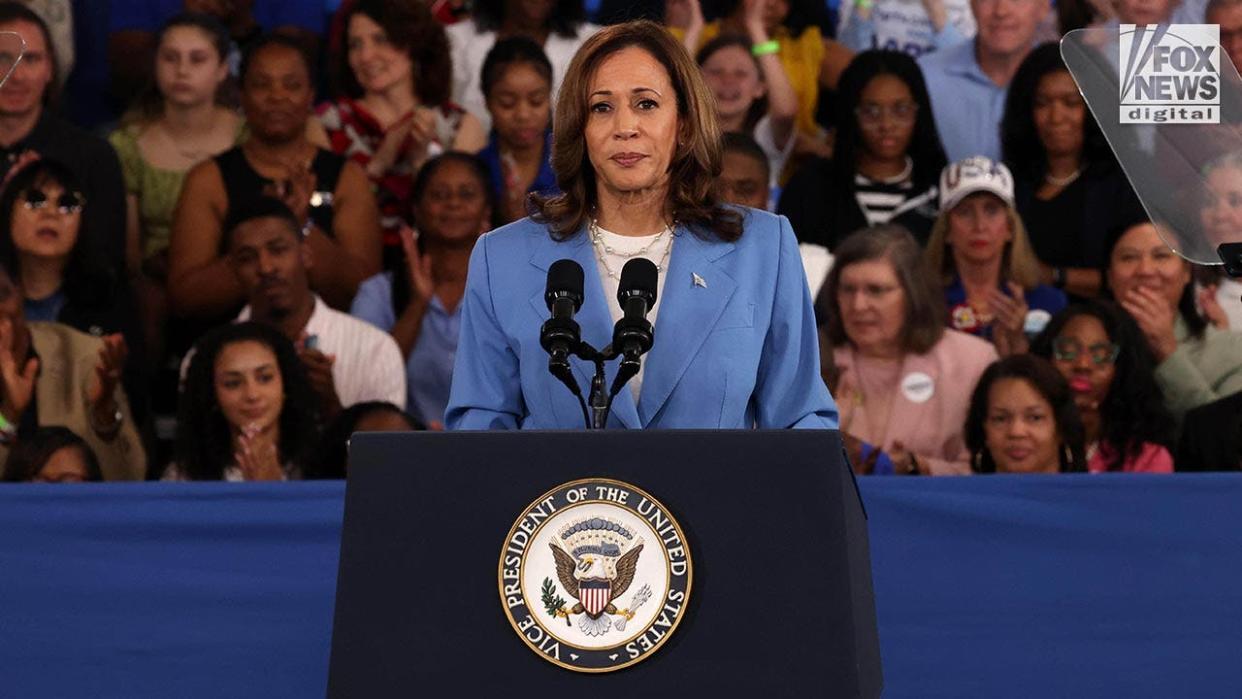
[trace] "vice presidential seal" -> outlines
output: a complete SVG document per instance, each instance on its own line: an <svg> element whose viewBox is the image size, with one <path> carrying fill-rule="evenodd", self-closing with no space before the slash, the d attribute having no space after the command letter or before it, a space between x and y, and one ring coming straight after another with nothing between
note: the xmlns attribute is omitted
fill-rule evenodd
<svg viewBox="0 0 1242 699"><path fill-rule="evenodd" d="M540 496L520 515L505 540L499 562L499 586L502 605L511 624L526 645L544 659L571 670L594 673L609 672L640 662L656 651L676 629L688 604L692 578L691 555L679 524L658 500L635 486L615 480L594 478L565 483Z"/></svg>

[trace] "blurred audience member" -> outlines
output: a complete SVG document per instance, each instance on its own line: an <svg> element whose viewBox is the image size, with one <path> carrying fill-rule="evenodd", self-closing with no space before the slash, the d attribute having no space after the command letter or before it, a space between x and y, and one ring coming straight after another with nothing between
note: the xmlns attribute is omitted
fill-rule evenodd
<svg viewBox="0 0 1242 699"><path fill-rule="evenodd" d="M881 47L890 48L916 57L940 49L952 46L972 36L976 28L967 3L962 0L920 0L926 18L921 18L912 3L884 0L874 2L856 1L841 29L839 38L846 46L858 51ZM880 5L877 18L875 5Z"/></svg>
<svg viewBox="0 0 1242 699"><path fill-rule="evenodd" d="M937 179L946 162L922 75L914 59L895 51L866 51L856 56L840 78L836 143L833 158L808 162L783 191L778 211L787 216L800 240L834 248L841 239L859 228L887 223L899 224L909 230L921 244L927 241L937 208Z"/></svg>
<svg viewBox="0 0 1242 699"><path fill-rule="evenodd" d="M486 170L476 157L452 151L432 159L420 172L414 189L415 217L419 226L417 233L408 230L403 234L404 258L400 271L381 273L363 283L353 304L351 314L391 334L405 361L408 398L392 402L404 405L415 418L432 429L441 429L449 396L461 319L461 301L464 293L470 255L478 237L489 228L494 199Z"/></svg>
<svg viewBox="0 0 1242 699"><path fill-rule="evenodd" d="M722 201L727 203L764 210L768 208L769 198L770 162L762 148L752 137L742 132L725 132L723 136L723 148L722 169L717 181Z"/></svg>
<svg viewBox="0 0 1242 699"><path fill-rule="evenodd" d="M244 123L235 112L219 104L218 96L227 78L228 34L222 25L209 15L178 14L167 22L157 36L153 85L109 139L120 158L127 192L127 264L140 296L146 345L155 357L162 356L167 310L168 249L173 213L187 172L197 164L234 146L241 138Z"/></svg>
<svg viewBox="0 0 1242 699"><path fill-rule="evenodd" d="M235 208L227 223L224 250L249 303L238 317L239 321L254 320L277 328L285 337L294 342L312 388L319 398L319 413L329 420L343 407L368 400L385 400L404 407L406 378L398 349L392 338L368 324L329 307L309 288L309 274L318 265L332 265L334 260L315 257L313 245L300 233L298 220L281 201L270 198L259 198Z"/></svg>
<svg viewBox="0 0 1242 699"><path fill-rule="evenodd" d="M1221 156L1205 167L1203 188L1205 197L1199 212L1204 237L1214 250L1221 243L1242 241L1242 152L1235 151ZM1221 267L1198 267L1196 277L1200 285L1197 290L1197 301L1206 318L1218 328L1242 331L1242 282L1227 276ZM1242 8L1242 0L1237 7Z"/></svg>
<svg viewBox="0 0 1242 699"><path fill-rule="evenodd" d="M1082 472L1086 467L1084 430L1070 389L1064 378L1047 360L1030 355L1014 355L995 362L981 376L971 397L965 432L973 469L978 473L1035 473Z"/></svg>
<svg viewBox="0 0 1242 699"><path fill-rule="evenodd" d="M310 1L292 2L279 2L247 0L147 0L141 3L130 0L112 0L109 22L108 55L112 70L114 92L121 103L129 103L135 95L134 88L140 88L151 76L151 58L157 44L156 31L171 17L183 11L211 15L227 28L230 37L229 62L232 72L236 73L242 56L258 43L265 31L289 36L305 47L308 52L315 53L319 35L324 31L324 12L322 4Z"/></svg>
<svg viewBox="0 0 1242 699"><path fill-rule="evenodd" d="M841 431L885 452L895 473L943 475L970 473L969 456L961 431L965 421L967 396L981 373L997 356L991 345L979 339L944 327L944 315L935 279L923 260L922 251L909 232L891 224L864 230L845 239L835 252L835 261L824 290L830 305L827 334L839 378L832 389L841 413Z"/></svg>
<svg viewBox="0 0 1242 699"><path fill-rule="evenodd" d="M23 309L24 293L13 269L0 263L0 461L6 460L10 446L28 437L40 427L62 425L84 438L98 456L105 480L142 480L146 472L146 457L120 380L127 352L122 336L93 337L58 323L26 321Z"/></svg>
<svg viewBox="0 0 1242 699"><path fill-rule="evenodd" d="M1210 24L1218 24L1220 28L1220 46L1224 53L1230 58L1236 69L1242 72L1242 0L1209 0L1207 3L1204 22ZM1222 61L1222 70L1226 69Z"/></svg>
<svg viewBox="0 0 1242 699"><path fill-rule="evenodd" d="M1081 305L1072 306L1057 314L1032 344L1031 353L1050 360L1070 385L1085 431L1087 468L1089 472L1126 471L1172 472L1173 425L1154 377L1154 361L1138 327L1130 317L1112 302L1094 300Z"/></svg>
<svg viewBox="0 0 1242 699"><path fill-rule="evenodd" d="M942 174L940 186L941 212L935 223L926 253L930 268L941 276L950 325L956 329L992 340L1001 356L1027 352L1028 338L1040 332L1053 314L1066 307L1067 299L1062 291L1039 283L1039 267L1014 204L1013 178L1006 165L981 157L973 157L947 166Z"/></svg>
<svg viewBox="0 0 1242 699"><path fill-rule="evenodd" d="M1196 308L1190 263L1179 257L1168 247L1151 222L1143 221L1120 229L1110 247L1105 279L1108 289L1124 310L1137 322L1157 362L1155 374L1169 410L1179 420L1188 410L1242 390L1242 334L1220 330L1206 321Z"/></svg>
<svg viewBox="0 0 1242 699"><path fill-rule="evenodd" d="M18 0L26 5L41 17L48 27L51 44L59 62L58 87L63 87L67 76L73 71L75 63L74 22L74 3L69 0Z"/></svg>
<svg viewBox="0 0 1242 699"><path fill-rule="evenodd" d="M1057 44L1049 43L1035 48L1021 64L1010 86L1002 127L1002 147L1005 159L1015 175L1015 203L1040 263L1040 281L1079 297L1095 297L1100 291L1107 232L1143 213L1141 207L1063 61Z"/></svg>
<svg viewBox="0 0 1242 699"><path fill-rule="evenodd" d="M977 154L998 160L1001 156L1000 129L1008 87L1019 66L1031 49L1038 29L1049 11L1050 4L1044 0L970 0L978 31L974 38L923 56L919 60L931 95L936 124L949 159L955 161Z"/></svg>
<svg viewBox="0 0 1242 699"><path fill-rule="evenodd" d="M56 116L52 108L56 101L56 87L61 72L57 57L51 50L47 26L40 17L23 4L16 2L0 2L0 30L17 32L26 41L26 52L0 91L0 179L4 179L16 164L24 163L35 157L53 158L67 165L82 183L82 193L93 203L85 223L98 249L106 254L109 265L120 275L125 271L125 226L124 187L120 168L115 152L105 142Z"/></svg>
<svg viewBox="0 0 1242 699"><path fill-rule="evenodd" d="M498 40L514 36L527 36L542 47L553 68L552 93L554 98L569 63L585 39L599 29L586 21L583 0L546 0L535 2L520 0L477 0L473 5L471 19L453 24L446 29L451 51L453 100L481 121L484 133L489 132L492 126L481 84L483 62Z"/></svg>
<svg viewBox="0 0 1242 699"><path fill-rule="evenodd" d="M57 426L39 428L13 446L4 465L4 481L11 482L67 483L96 482L103 480L99 463L89 444L68 428Z"/></svg>
<svg viewBox="0 0 1242 699"><path fill-rule="evenodd" d="M1186 415L1177 455L1176 470L1184 471L1242 470L1242 392L1190 410Z"/></svg>
<svg viewBox="0 0 1242 699"><path fill-rule="evenodd" d="M15 172L0 197L0 258L16 275L24 294L24 317L29 321L58 322L93 336L120 334L129 350L123 373L124 385L140 425L147 415L146 354L130 287L108 266L85 227L90 203L86 201L77 177L66 167L51 159L36 160Z"/></svg>
<svg viewBox="0 0 1242 699"><path fill-rule="evenodd" d="M310 280L314 289L333 307L347 308L360 282L380 270L380 234L376 204L365 175L357 165L332 152L312 145L306 138L306 121L314 91L309 60L299 45L286 37L274 34L256 43L243 61L241 73L241 98L250 134L244 143L194 167L188 174L174 215L169 251L169 298L174 312L187 317L214 318L226 316L242 304L246 296L221 253L223 225L231 209L259 196L278 196L291 208L315 257L333 263L316 266Z"/></svg>
<svg viewBox="0 0 1242 699"><path fill-rule="evenodd" d="M413 418L391 403L373 401L353 405L345 409L324 428L320 444L316 452L318 456L314 469L307 477L327 479L343 479L347 476L349 443L353 435L360 432L403 432L423 429Z"/></svg>
<svg viewBox="0 0 1242 699"><path fill-rule="evenodd" d="M335 57L338 99L320 106L317 112L331 150L362 166L376 195L383 232L385 269L393 269L400 252L399 231L410 222L412 182L420 166L430 157L449 149L477 151L485 144L485 134L477 119L450 101L451 71L449 48L443 29L431 16L425 3L400 0L359 0L344 14L345 48Z"/></svg>
<svg viewBox="0 0 1242 699"><path fill-rule="evenodd" d="M527 216L527 195L531 193L554 194L559 192L551 165L551 92L552 66L538 44L523 35L499 40L488 54L483 64L482 88L492 123L492 129L487 146L478 153L490 172L490 185L497 205L496 218L498 223L507 223Z"/></svg>
<svg viewBox="0 0 1242 699"><path fill-rule="evenodd" d="M840 77L854 53L831 38L832 30L826 6L813 0L724 0L715 7L721 19L705 23L699 0L672 0L666 3L666 22L692 55L719 36L728 35L750 38L754 43L751 49L755 56L777 55L797 99L795 125L798 138L797 151L826 157L832 152L824 128L815 120L822 90L835 90ZM768 37L761 42L755 37Z"/></svg>
<svg viewBox="0 0 1242 699"><path fill-rule="evenodd" d="M760 17L753 17L748 23L749 39L730 35L719 36L702 47L696 59L715 98L721 129L726 133L743 133L754 138L767 157L770 176L769 187L776 188L794 147L794 121L797 114L797 98L776 54L753 55L753 47L770 42Z"/></svg>
<svg viewBox="0 0 1242 699"><path fill-rule="evenodd" d="M176 459L163 473L164 480L215 480L238 481L300 479L319 438L315 397L292 343L275 329L259 323L245 322L217 327L202 338L191 358L180 405L176 442Z"/></svg>

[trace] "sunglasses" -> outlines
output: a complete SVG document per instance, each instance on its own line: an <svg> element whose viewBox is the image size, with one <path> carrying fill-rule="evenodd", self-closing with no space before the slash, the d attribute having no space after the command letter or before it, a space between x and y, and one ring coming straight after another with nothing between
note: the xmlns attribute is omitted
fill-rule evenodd
<svg viewBox="0 0 1242 699"><path fill-rule="evenodd" d="M85 197L80 192L63 192L57 199L55 203L56 211L62 214L73 214L81 212L85 204ZM38 189L30 189L22 194L23 205L29 210L40 210L48 206L51 202L46 193Z"/></svg>
<svg viewBox="0 0 1242 699"><path fill-rule="evenodd" d="M1055 359L1063 361L1075 361L1081 353L1086 352L1095 365L1113 364L1119 355L1120 347L1117 343L1098 343L1085 348L1076 340L1066 337L1057 337L1053 342L1053 352Z"/></svg>

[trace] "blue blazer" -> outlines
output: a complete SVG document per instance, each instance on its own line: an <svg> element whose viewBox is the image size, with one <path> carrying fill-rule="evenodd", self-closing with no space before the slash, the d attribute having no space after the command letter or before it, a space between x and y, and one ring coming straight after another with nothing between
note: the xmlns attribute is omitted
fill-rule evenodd
<svg viewBox="0 0 1242 699"><path fill-rule="evenodd" d="M678 226L660 300L652 350L644 356L643 384L637 405L628 386L615 397L608 424L609 428L838 428L838 410L820 375L818 340L811 300L795 238L786 218L744 208L744 234L735 242L705 241ZM539 342L540 326L550 316L543 297L549 265L563 257L577 261L585 271L584 302L576 317L585 341L601 349L612 340L613 324L608 306L617 300L604 298L593 245L584 230L565 242L553 241L546 226L526 218L481 236L471 257L446 426L451 429L581 429L585 422L577 399L548 370L548 355ZM589 392L593 364L573 358L573 369L584 396ZM619 362L608 363L610 384Z"/></svg>

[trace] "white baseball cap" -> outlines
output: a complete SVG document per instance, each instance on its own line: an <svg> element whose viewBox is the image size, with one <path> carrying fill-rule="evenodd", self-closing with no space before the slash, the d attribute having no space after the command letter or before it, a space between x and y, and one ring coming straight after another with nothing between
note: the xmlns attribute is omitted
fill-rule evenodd
<svg viewBox="0 0 1242 699"><path fill-rule="evenodd" d="M967 196L977 192L989 192L999 197L1010 207L1014 207L1014 182L1011 172L1004 164L983 156L973 156L950 164L942 171L940 179L940 211L946 211L953 208Z"/></svg>

